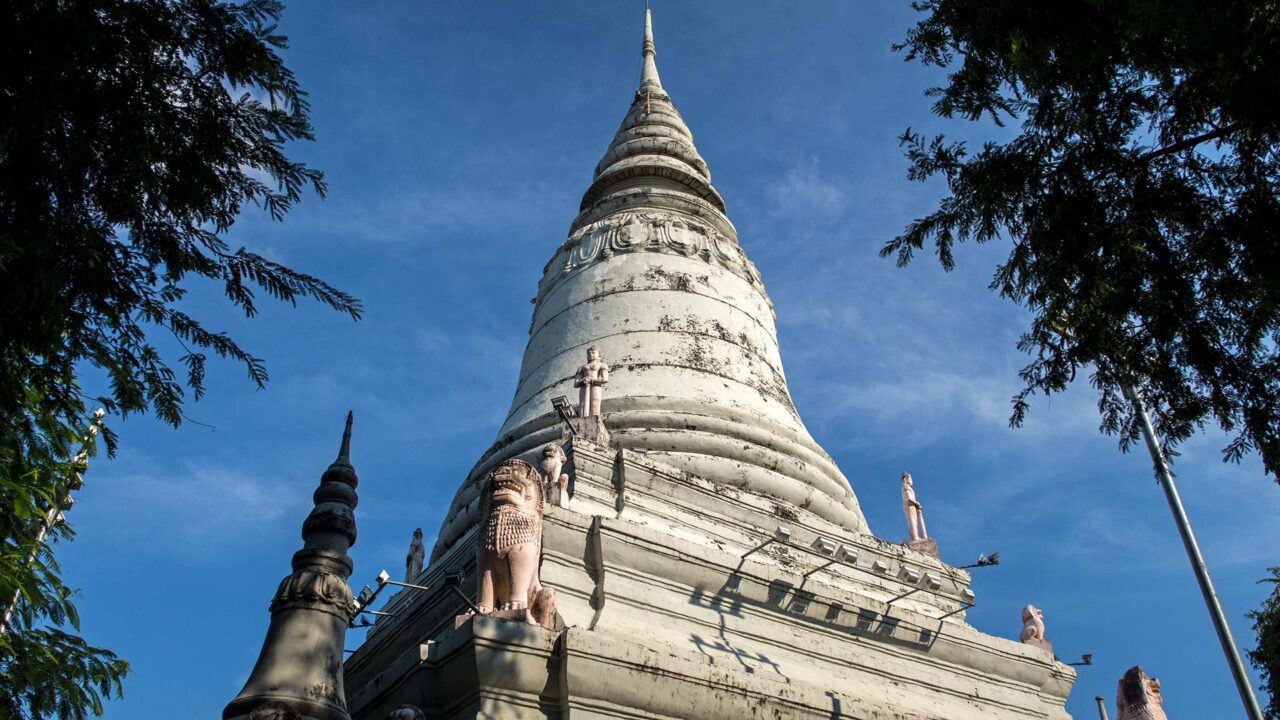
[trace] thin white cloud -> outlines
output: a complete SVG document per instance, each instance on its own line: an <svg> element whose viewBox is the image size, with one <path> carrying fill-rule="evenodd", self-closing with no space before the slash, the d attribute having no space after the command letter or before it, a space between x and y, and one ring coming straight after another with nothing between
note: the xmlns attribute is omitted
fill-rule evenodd
<svg viewBox="0 0 1280 720"><path fill-rule="evenodd" d="M779 218L812 221L815 217L830 218L839 214L844 207L845 193L835 182L820 174L817 160L811 159L798 166L793 167L769 190L772 213Z"/></svg>
<svg viewBox="0 0 1280 720"><path fill-rule="evenodd" d="M188 466L172 473L148 472L89 475L84 496L94 504L93 522L103 527L84 528L97 538L116 534L139 552L184 556L193 560L203 559L230 548L242 547L262 535L275 534L282 523L303 518L310 503L309 491L299 491L297 483L287 483L242 472Z"/></svg>

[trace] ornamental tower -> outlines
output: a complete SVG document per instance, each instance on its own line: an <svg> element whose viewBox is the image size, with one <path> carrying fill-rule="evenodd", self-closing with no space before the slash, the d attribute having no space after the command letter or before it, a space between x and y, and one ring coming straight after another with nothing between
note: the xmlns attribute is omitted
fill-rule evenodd
<svg viewBox="0 0 1280 720"><path fill-rule="evenodd" d="M344 703L342 664L346 629L355 612L355 603L347 583L354 566L347 552L356 540L355 516L358 479L349 457L353 417L349 411L337 459L326 469L313 496L314 506L302 525L303 547L292 556L292 573L282 580L270 604L271 619L260 655L243 689L223 710L223 720L293 720L303 717L319 720L351 720Z"/></svg>
<svg viewBox="0 0 1280 720"><path fill-rule="evenodd" d="M810 436L792 405L781 363L771 303L687 127L659 78L650 15L646 9L640 84L618 131L596 169L567 235L543 269L515 396L496 440L465 478L445 516L428 566L386 604L364 643L345 663L346 706L355 720L394 718L893 718L912 720L1065 719L1064 702L1076 675L1044 648L984 634L965 623L965 611L976 602L967 571L943 564L928 544L895 544L871 535L849 481ZM547 502L528 502L528 481L545 478ZM576 418L561 398L579 398L583 407Z"/></svg>

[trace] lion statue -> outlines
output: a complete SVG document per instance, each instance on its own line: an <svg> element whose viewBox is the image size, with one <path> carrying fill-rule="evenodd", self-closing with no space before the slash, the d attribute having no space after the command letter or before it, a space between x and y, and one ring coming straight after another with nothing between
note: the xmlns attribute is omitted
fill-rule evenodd
<svg viewBox="0 0 1280 720"><path fill-rule="evenodd" d="M539 578L543 507L542 477L532 466L521 460L509 459L497 466L486 479L481 494L480 518L482 523L477 551L478 586L476 603L481 613L487 615L497 611L520 611L529 623L550 627L554 625L555 611L554 591L541 585Z"/></svg>
<svg viewBox="0 0 1280 720"><path fill-rule="evenodd" d="M1020 634L1020 641L1047 651L1053 653L1051 641L1046 637L1043 611L1033 605L1027 605L1022 609L1021 618L1024 626Z"/></svg>
<svg viewBox="0 0 1280 720"><path fill-rule="evenodd" d="M1162 706L1162 698L1159 680L1146 675L1139 665L1129 669L1118 683L1117 702L1117 720L1168 720Z"/></svg>
<svg viewBox="0 0 1280 720"><path fill-rule="evenodd" d="M544 474L544 496L547 503L558 507L567 508L569 501L568 485L569 475L560 472L567 459L564 451L558 442L550 442L542 449L540 466Z"/></svg>

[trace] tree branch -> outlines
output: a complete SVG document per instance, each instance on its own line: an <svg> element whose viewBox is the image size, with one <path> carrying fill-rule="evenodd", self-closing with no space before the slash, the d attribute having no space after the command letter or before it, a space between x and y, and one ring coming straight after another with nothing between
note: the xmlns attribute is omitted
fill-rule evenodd
<svg viewBox="0 0 1280 720"><path fill-rule="evenodd" d="M1138 158L1138 163L1145 163L1160 157L1180 152L1194 147L1204 142L1221 138L1242 128L1242 123L1237 122L1205 133L1200 135L1185 139L1171 145L1146 153Z"/></svg>

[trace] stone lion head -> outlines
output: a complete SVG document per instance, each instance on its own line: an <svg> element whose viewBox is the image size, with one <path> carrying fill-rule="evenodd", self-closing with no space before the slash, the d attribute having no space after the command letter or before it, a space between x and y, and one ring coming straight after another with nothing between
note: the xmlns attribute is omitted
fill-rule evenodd
<svg viewBox="0 0 1280 720"><path fill-rule="evenodd" d="M540 477L535 469L526 462L516 459L509 459L497 466L491 473L488 491L491 507L497 509L506 506L530 512L538 512L542 495Z"/></svg>
<svg viewBox="0 0 1280 720"><path fill-rule="evenodd" d="M1162 698L1159 680L1146 675L1139 665L1128 670L1119 682L1117 703L1120 708L1147 705L1162 706Z"/></svg>

